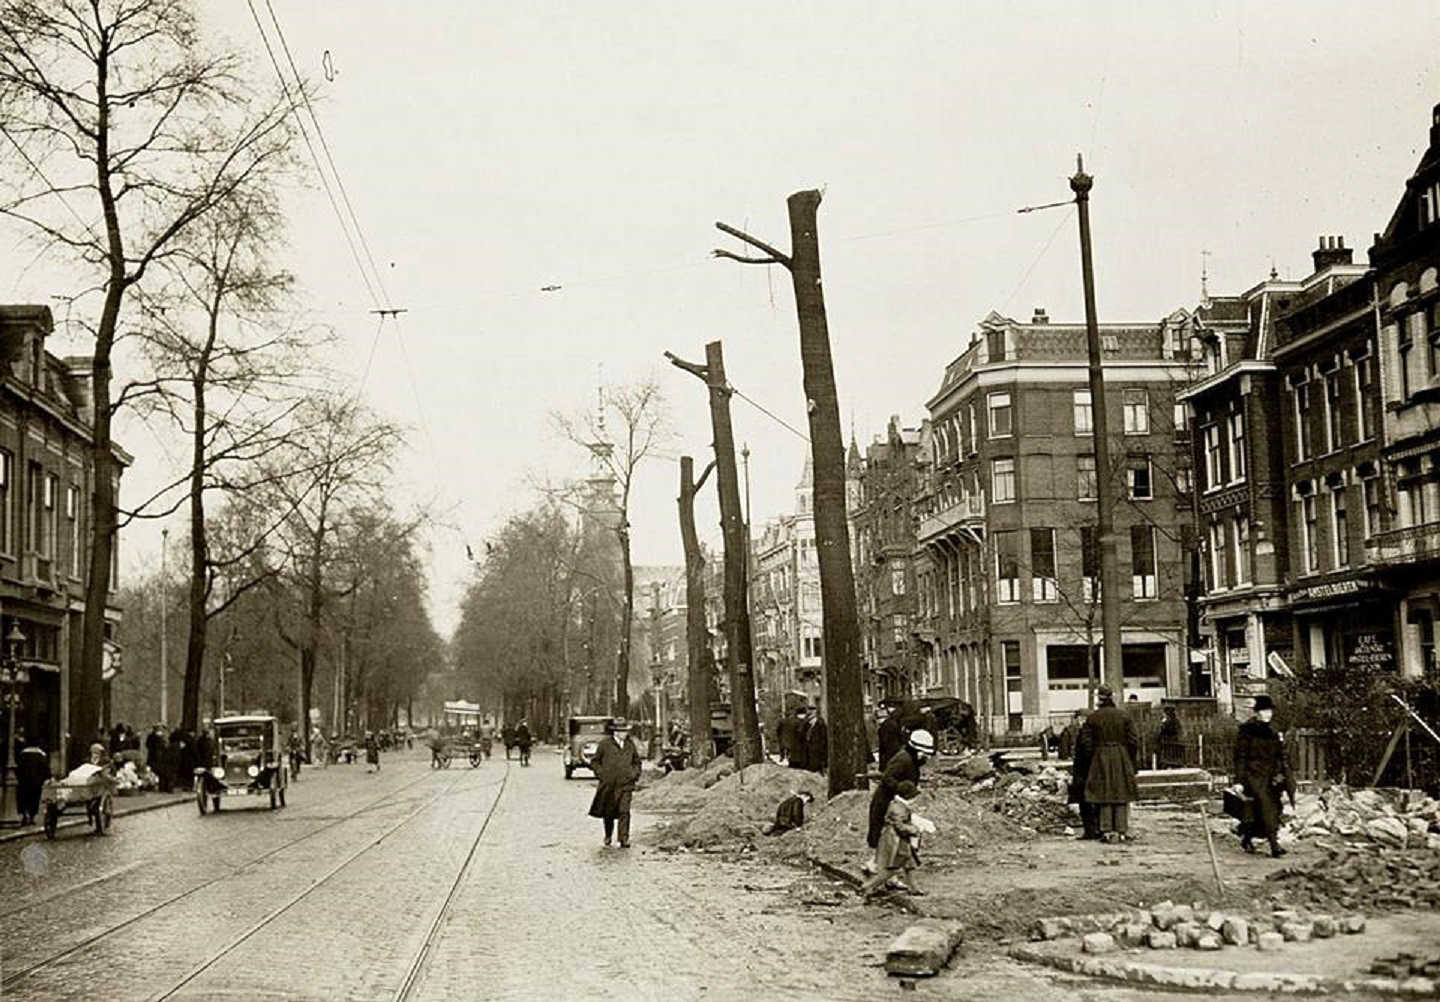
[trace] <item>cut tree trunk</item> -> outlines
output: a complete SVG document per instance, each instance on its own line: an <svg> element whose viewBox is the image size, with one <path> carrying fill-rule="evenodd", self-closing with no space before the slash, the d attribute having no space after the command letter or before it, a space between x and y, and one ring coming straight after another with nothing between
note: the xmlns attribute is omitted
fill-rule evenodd
<svg viewBox="0 0 1440 1002"><path fill-rule="evenodd" d="M690 709L689 725L692 765L704 765L711 758L712 742L709 707L715 697L704 605L704 560L695 526L694 499L709 472L708 468L698 484L694 481L692 456L682 456L680 462L680 492L678 500L680 523L686 570L687 690Z"/></svg>

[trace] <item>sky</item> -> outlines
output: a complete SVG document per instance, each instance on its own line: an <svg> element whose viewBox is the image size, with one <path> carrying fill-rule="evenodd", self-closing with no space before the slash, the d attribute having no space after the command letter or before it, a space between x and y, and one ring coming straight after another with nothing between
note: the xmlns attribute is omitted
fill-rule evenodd
<svg viewBox="0 0 1440 1002"><path fill-rule="evenodd" d="M945 368L991 309L1025 320L1040 306L1058 323L1083 320L1075 220L1070 207L1019 215L1016 208L1067 199L1077 152L1095 178L1091 206L1099 315L1103 322L1149 322L1198 303L1203 259L1212 293L1239 293L1267 275L1305 276L1319 234L1343 236L1359 258L1384 226L1427 139L1432 105L1440 101L1440 4L1416 3L727 3L497 3L484 0L325 4L270 0L296 64L317 87L316 114L399 320L379 323L335 215L319 185L289 194L288 259L308 307L338 335L335 359L380 413L411 430L394 495L440 513L429 539L433 620L448 635L484 541L534 501L533 482L585 475L586 455L554 433L550 413L593 407L597 383L655 378L668 395L674 438L640 471L631 515L637 564L678 564L682 558L675 504L680 453L707 461L710 435L704 388L662 360L663 350L700 360L706 341L723 340L728 377L737 389L797 428L806 426L797 332L788 272L708 258L712 247L740 248L713 228L718 219L788 248L787 195L822 188L818 235L842 420L864 447L893 413L917 426ZM738 397L733 407L736 440L749 446L753 522L791 510L808 444ZM181 452L159 431L129 425L120 440L137 458L123 489L130 501L164 478ZM25 268L15 233L0 229L3 301L50 302L60 280L45 268ZM275 84L247 4L204 5L210 39L253 54L261 83ZM122 543L122 574L150 568L158 558L158 525L134 526ZM698 510L702 536L719 540L713 491ZM255 6L274 39L264 0Z"/></svg>

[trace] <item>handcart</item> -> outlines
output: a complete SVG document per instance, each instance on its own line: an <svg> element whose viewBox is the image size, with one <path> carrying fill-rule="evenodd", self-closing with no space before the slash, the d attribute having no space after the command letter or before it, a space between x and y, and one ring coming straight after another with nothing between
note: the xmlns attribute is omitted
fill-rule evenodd
<svg viewBox="0 0 1440 1002"><path fill-rule="evenodd" d="M68 782L54 779L47 780L42 787L43 827L48 839L56 838L59 818L67 809L75 809L83 805L96 834L105 835L113 822L113 798L118 782L109 771L100 771L89 776L82 782Z"/></svg>

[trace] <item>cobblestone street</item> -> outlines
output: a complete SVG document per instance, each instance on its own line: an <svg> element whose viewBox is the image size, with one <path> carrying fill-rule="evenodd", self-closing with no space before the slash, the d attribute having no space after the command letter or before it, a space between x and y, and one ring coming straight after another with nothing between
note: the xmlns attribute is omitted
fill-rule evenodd
<svg viewBox="0 0 1440 1002"><path fill-rule="evenodd" d="M390 755L378 776L357 765L308 770L291 788L290 807L274 812L233 798L217 817L183 805L121 819L107 838L66 831L56 841L22 840L3 845L0 939L5 945L2 998L18 1000L210 998L348 1000L415 999L871 999L898 989L879 967L886 944L907 920L884 911L809 907L787 893L798 871L754 862L660 852L648 847L645 817L638 817L635 849L603 849L598 824L584 815L594 783L564 780L558 757L547 749L528 770L498 757L476 769L430 770L421 751ZM939 998L1095 998L1109 1002L1166 996L1098 986L980 952L963 955L954 970L918 988L917 995Z"/></svg>

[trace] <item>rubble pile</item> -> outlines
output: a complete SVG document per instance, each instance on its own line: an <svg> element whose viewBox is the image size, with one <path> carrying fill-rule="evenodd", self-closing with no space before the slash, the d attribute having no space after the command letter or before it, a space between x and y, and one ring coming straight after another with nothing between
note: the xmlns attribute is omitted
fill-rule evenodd
<svg viewBox="0 0 1440 1002"><path fill-rule="evenodd" d="M1402 850L1381 846L1350 843L1342 847L1330 848L1325 858L1310 865L1286 868L1270 875L1268 879L1280 884L1288 899L1317 906L1383 912L1405 910L1421 907L1440 908L1440 849Z"/></svg>
<svg viewBox="0 0 1440 1002"><path fill-rule="evenodd" d="M1070 779L1068 774L1047 766L1035 773L1010 772L999 775L994 784L997 795L993 809L1023 826L1045 834L1065 834L1077 821L1066 803Z"/></svg>
<svg viewBox="0 0 1440 1002"><path fill-rule="evenodd" d="M708 790L734 773L734 762L729 756L721 756L714 759L702 769L688 769L671 772L663 777L645 780L633 799L634 809L663 812L694 809L706 803Z"/></svg>
<svg viewBox="0 0 1440 1002"><path fill-rule="evenodd" d="M1282 841L1337 835L1351 840L1372 842L1395 849L1440 849L1440 802L1417 791L1383 791L1371 789L1352 790L1337 784L1311 794L1303 794L1298 797L1293 815L1287 819L1281 833Z"/></svg>
<svg viewBox="0 0 1440 1002"><path fill-rule="evenodd" d="M635 807L647 810L657 809L652 801L659 800L669 804L671 809L693 808L692 812L675 819L659 832L658 842L662 848L707 848L733 842L754 840L773 819L779 803L796 792L809 792L822 804L827 791L825 777L817 773L793 769L770 762L760 762L747 767L739 773L729 772L706 787L703 782L673 787L657 784L635 797Z"/></svg>

